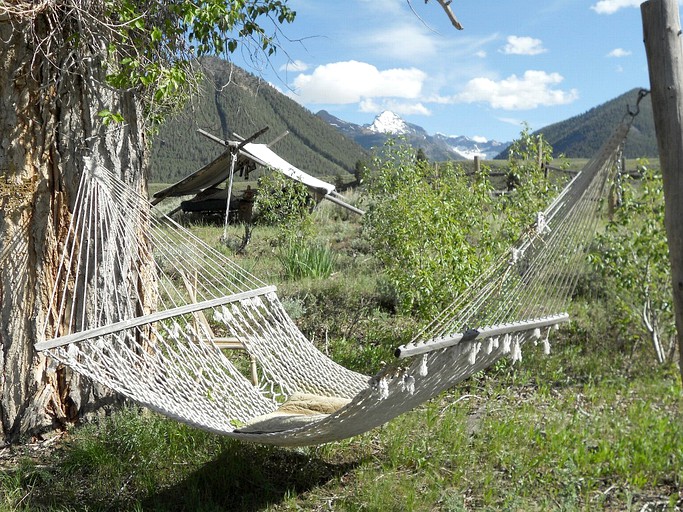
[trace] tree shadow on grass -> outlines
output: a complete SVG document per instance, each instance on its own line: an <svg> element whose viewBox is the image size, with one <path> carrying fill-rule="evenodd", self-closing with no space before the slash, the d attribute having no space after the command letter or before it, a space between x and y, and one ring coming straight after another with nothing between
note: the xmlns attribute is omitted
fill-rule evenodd
<svg viewBox="0 0 683 512"><path fill-rule="evenodd" d="M357 466L361 461L333 464L299 451L234 442L227 444L218 456L174 485L150 496L141 502L142 510L177 510L206 511L213 510L249 512L261 510L267 506L280 502L289 495L305 492L339 477Z"/></svg>

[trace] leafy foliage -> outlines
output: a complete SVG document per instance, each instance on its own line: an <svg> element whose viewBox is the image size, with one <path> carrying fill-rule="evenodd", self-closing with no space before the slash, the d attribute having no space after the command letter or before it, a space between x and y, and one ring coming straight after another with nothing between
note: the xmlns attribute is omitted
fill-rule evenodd
<svg viewBox="0 0 683 512"><path fill-rule="evenodd" d="M488 215L493 208L491 186L484 175L467 180L461 167L450 165L439 167L438 174L429 162L417 158L413 149L390 140L383 157L374 160L365 180L371 203L365 218L365 232L372 242L377 256L383 264L391 285L395 290L400 311L427 318L446 304L484 268L491 256L491 233Z"/></svg>
<svg viewBox="0 0 683 512"><path fill-rule="evenodd" d="M91 3L80 0L61 0L54 2L46 2L38 8L16 13L18 18L44 16L49 19L47 23L64 30L54 29L39 45L52 62L48 49L59 44L73 49L69 58L87 62L95 62L104 68L108 85L123 92L135 91L145 110L148 122L157 123L170 111L176 110L186 97L197 76L191 62L204 55L220 55L227 56L241 46L255 48L269 56L278 49L277 35L279 25L293 21L296 13L287 6L286 0L249 0L234 2L219 0L144 2L133 0L99 0ZM109 122L118 121L117 112L104 118ZM65 63L57 62L63 68Z"/></svg>
<svg viewBox="0 0 683 512"><path fill-rule="evenodd" d="M548 179L541 167L552 160L552 147L525 128L512 146L508 164L509 174L514 177L514 186L500 198L496 197L485 166L479 175L467 176L463 168L456 165L434 166L409 147L391 140L380 157L374 159L365 179L370 205L365 220L365 232L385 270L390 286L395 290L399 311L428 319L444 309L490 262L493 258L518 238L522 230L533 223L537 212L543 210L559 186Z"/></svg>
<svg viewBox="0 0 683 512"><path fill-rule="evenodd" d="M190 58L211 54L226 55L235 51L240 43L251 39L270 56L277 48L275 37L267 33L260 23L263 18L277 19L280 24L293 21L295 13L280 0L253 0L242 2L225 2L221 0L202 0L198 2L173 1L142 3L131 0L111 0L105 3L109 9L108 17L119 23L117 38L109 44L108 50L115 64L106 79L117 88L138 87L149 90L149 102L157 104L173 100L188 80Z"/></svg>
<svg viewBox="0 0 683 512"><path fill-rule="evenodd" d="M505 214L507 242L511 242L523 227L532 223L536 212L543 210L553 196L557 193L558 187L549 180L543 169L553 161L553 147L545 141L541 134L532 134L529 126L525 124L519 136L509 147L507 175L506 179L508 192L499 204L499 214Z"/></svg>
<svg viewBox="0 0 683 512"><path fill-rule="evenodd" d="M646 161L640 161L639 168L642 175L640 180L627 179L623 184L622 203L615 211L591 256L592 265L613 291L610 295L614 315L610 318L621 336L634 343L649 338L654 344L660 362L671 355L675 330L672 308L672 299L670 267L664 221L664 206L663 187L661 174L649 168ZM662 338L668 340L671 348L661 346Z"/></svg>
<svg viewBox="0 0 683 512"><path fill-rule="evenodd" d="M259 191L255 205L257 220L262 225L278 226L279 232L277 243L280 245L278 258L284 270L285 278L292 280L307 278L326 278L331 274L335 263L335 255L327 246L311 240L312 220L310 213L313 202L306 186L301 183L290 180L279 174L263 175L259 180Z"/></svg>
<svg viewBox="0 0 683 512"><path fill-rule="evenodd" d="M307 231L306 225L310 223L309 213L311 202L306 186L301 183L285 178L282 174L273 173L261 177L258 182L258 193L256 197L254 208L259 223L267 225L277 225L287 231L298 232Z"/></svg>

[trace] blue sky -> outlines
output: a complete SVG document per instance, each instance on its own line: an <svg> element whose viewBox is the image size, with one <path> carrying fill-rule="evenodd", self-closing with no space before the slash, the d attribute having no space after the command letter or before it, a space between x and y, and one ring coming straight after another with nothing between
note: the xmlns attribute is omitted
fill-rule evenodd
<svg viewBox="0 0 683 512"><path fill-rule="evenodd" d="M500 0L496 1L456 0L450 5L465 30L455 30L436 0L339 0L289 0L289 5L298 12L295 22L282 28L280 51L268 61L245 63L244 56L236 56L235 62L260 75L314 113L322 108L345 120L361 124L370 123L382 110L391 110L430 132L510 141L518 135L525 121L533 130L578 115L633 88L649 86L639 0Z"/></svg>

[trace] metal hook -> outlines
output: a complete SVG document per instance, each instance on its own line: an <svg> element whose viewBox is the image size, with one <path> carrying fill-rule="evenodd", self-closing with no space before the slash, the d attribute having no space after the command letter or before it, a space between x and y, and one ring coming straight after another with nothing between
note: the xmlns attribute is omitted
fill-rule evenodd
<svg viewBox="0 0 683 512"><path fill-rule="evenodd" d="M640 107L639 105L642 99L647 96L650 92L650 90L644 89L640 89L639 91L637 100L636 105L636 110L632 111L629 105L627 105L628 114L632 116L633 117L637 116L640 112Z"/></svg>

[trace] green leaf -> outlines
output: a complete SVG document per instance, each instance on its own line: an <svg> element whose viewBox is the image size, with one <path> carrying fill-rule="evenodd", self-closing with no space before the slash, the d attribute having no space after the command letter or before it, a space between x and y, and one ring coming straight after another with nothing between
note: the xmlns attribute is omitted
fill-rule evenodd
<svg viewBox="0 0 683 512"><path fill-rule="evenodd" d="M108 125L112 123L122 123L125 119L121 113L114 113L106 109L105 109L98 112L98 117L100 117L105 125Z"/></svg>
<svg viewBox="0 0 683 512"><path fill-rule="evenodd" d="M151 41L154 43L158 43L162 38L163 34L160 28L158 27L154 27L151 33Z"/></svg>

